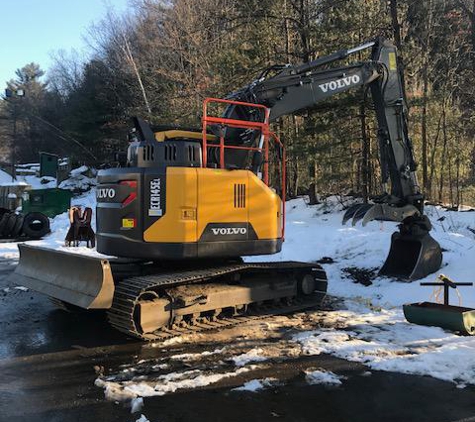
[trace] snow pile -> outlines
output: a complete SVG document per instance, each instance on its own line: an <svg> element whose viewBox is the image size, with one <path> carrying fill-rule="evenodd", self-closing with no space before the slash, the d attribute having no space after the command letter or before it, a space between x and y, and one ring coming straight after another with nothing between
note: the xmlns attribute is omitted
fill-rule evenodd
<svg viewBox="0 0 475 422"><path fill-rule="evenodd" d="M57 186L56 178L48 176L39 177L40 167L40 163L25 163L15 165L16 169L17 179L19 183L30 185L32 189L37 189L56 188Z"/></svg>
<svg viewBox="0 0 475 422"><path fill-rule="evenodd" d="M258 379L251 380L247 382L245 382L242 386L232 389L232 391L243 391L256 392L261 390L272 386L276 384L279 381L275 378L265 378L260 380Z"/></svg>
<svg viewBox="0 0 475 422"><path fill-rule="evenodd" d="M60 187L58 188L69 190L76 192L85 192L98 184L95 177L96 171L84 165L70 171L69 177L58 184L56 177L47 176L39 177L40 165L36 163L29 164L17 165L18 173L17 178L18 184L30 185L32 189L46 189ZM2 174L0 172L0 185L3 180ZM7 175L10 178L4 182L11 182L11 176Z"/></svg>
<svg viewBox="0 0 475 422"><path fill-rule="evenodd" d="M294 336L293 340L301 344L303 354L308 355L330 354L351 361L360 362L376 370L400 372L409 374L426 375L446 381L451 381L462 387L468 384L475 384L475 337L462 337L444 331L440 328L419 326L407 323L401 309L382 310L378 312L373 312L358 305L354 310L329 312L324 316L323 325L330 327L300 333Z"/></svg>
<svg viewBox="0 0 475 422"><path fill-rule="evenodd" d="M245 366L249 363L254 362L260 362L264 361L268 359L267 357L263 356L263 349L259 348L255 348L245 353L231 358L235 365L239 367Z"/></svg>
<svg viewBox="0 0 475 422"><path fill-rule="evenodd" d="M131 413L136 413L142 410L142 409L144 405L143 398L141 397L135 397L131 402Z"/></svg>
<svg viewBox="0 0 475 422"><path fill-rule="evenodd" d="M321 384L333 386L338 386L342 385L342 380L344 377L336 375L332 372L319 369L310 369L305 371L305 377L307 382L312 385L317 384Z"/></svg>
<svg viewBox="0 0 475 422"><path fill-rule="evenodd" d="M69 178L61 182L59 188L71 190L77 192L83 192L88 190L97 185L97 181L95 177L96 171L84 165L80 167L72 170L70 172Z"/></svg>
<svg viewBox="0 0 475 422"><path fill-rule="evenodd" d="M135 421L136 422L150 422L148 418L143 414L141 414L140 418Z"/></svg>
<svg viewBox="0 0 475 422"><path fill-rule="evenodd" d="M4 243L0 243L0 259L5 260L11 260L12 264L16 264L16 259L17 261L19 257L19 253L18 250L17 243L13 242L8 242Z"/></svg>
<svg viewBox="0 0 475 422"><path fill-rule="evenodd" d="M8 186L19 185L23 186L27 185L24 181L14 180L12 180L12 176L6 172L0 169L0 186Z"/></svg>
<svg viewBox="0 0 475 422"><path fill-rule="evenodd" d="M186 353L174 355L170 358L173 360L184 361L190 361L195 360L199 358L206 357L214 355L223 353L225 351L225 347L220 349L216 349L213 351L207 351L200 353Z"/></svg>
<svg viewBox="0 0 475 422"><path fill-rule="evenodd" d="M251 368L243 367L233 371L216 373L205 373L201 370L195 369L178 372L173 372L161 375L154 379L148 379L143 381L133 378L128 381L117 381L115 376L109 377L105 379L97 378L95 382L96 386L104 388L105 398L112 400L122 401L139 397L161 396L169 393L173 393L178 390L200 388L212 384L227 378L235 377L249 371Z"/></svg>
<svg viewBox="0 0 475 422"><path fill-rule="evenodd" d="M89 167L83 165L79 167L71 170L70 173L70 177L73 178L80 176L85 173L89 170Z"/></svg>
<svg viewBox="0 0 475 422"><path fill-rule="evenodd" d="M215 384L224 380L237 377L262 367L254 364L267 359L262 356L263 350L258 348L254 348L240 354L230 346L218 349L208 350L197 353L178 353L154 359L141 360L134 364L123 365L118 372L106 376L101 375L95 380L95 385L104 389L105 397L110 400L119 401L127 401L140 397L161 396L179 391L199 388ZM268 387L278 381L271 378L244 384L242 389L247 391ZM136 402L132 401L131 406Z"/></svg>
<svg viewBox="0 0 475 422"><path fill-rule="evenodd" d="M27 184L31 186L31 188L35 190L38 189L42 189L57 188L57 183L56 178L49 176L38 177L35 175L24 175L22 176L18 176L18 180L22 181Z"/></svg>

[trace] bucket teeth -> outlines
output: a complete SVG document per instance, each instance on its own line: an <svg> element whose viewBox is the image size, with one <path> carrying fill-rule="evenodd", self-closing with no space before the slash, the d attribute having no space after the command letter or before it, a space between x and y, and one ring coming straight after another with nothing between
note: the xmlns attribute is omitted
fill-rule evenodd
<svg viewBox="0 0 475 422"><path fill-rule="evenodd" d="M352 222L352 226L355 226L361 219L363 227L372 220L401 222L408 217L420 215L420 211L412 205L406 205L402 207L393 206L386 204L355 204L347 209L343 217L342 224L346 224L351 218Z"/></svg>
<svg viewBox="0 0 475 422"><path fill-rule="evenodd" d="M369 222L375 220L384 221L388 221L401 222L408 217L420 215L420 211L415 207L411 205L406 205L402 207L391 206L387 204L374 204L366 213L363 218L362 225L365 226Z"/></svg>
<svg viewBox="0 0 475 422"><path fill-rule="evenodd" d="M367 213L373 206L372 204L364 204L360 206L354 214L353 217L352 222L352 226L355 226L357 222L364 218Z"/></svg>
<svg viewBox="0 0 475 422"><path fill-rule="evenodd" d="M355 205L351 205L345 212L343 217L342 222L343 225L347 223L350 219L352 219L355 213L363 204L353 204Z"/></svg>

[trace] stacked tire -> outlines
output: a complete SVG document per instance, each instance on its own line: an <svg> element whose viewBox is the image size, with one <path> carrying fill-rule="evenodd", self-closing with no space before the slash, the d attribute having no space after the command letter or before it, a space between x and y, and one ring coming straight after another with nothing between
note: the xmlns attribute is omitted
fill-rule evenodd
<svg viewBox="0 0 475 422"><path fill-rule="evenodd" d="M34 212L24 215L13 212L6 209L0 209L0 239L16 239L22 237L30 239L38 239L50 232L50 225L48 217L42 213Z"/></svg>

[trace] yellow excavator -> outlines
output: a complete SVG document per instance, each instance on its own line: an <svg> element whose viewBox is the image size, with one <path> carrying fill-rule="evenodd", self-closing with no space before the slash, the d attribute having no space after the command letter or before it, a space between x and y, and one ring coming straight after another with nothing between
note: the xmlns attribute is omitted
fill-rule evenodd
<svg viewBox="0 0 475 422"><path fill-rule="evenodd" d="M100 171L98 176L96 217L97 251L106 256L85 256L65 250L56 250L20 243L20 262L11 278L14 282L44 293L65 306L107 310L108 319L112 326L130 335L147 340L165 338L185 331L225 326L264 312L288 312L320 304L327 290L327 277L321 266L313 263L292 262L244 263L241 257L279 253L284 239L285 215L285 149L269 125L281 116L308 109L329 97L362 86L370 88L379 127L378 134L382 180L386 190L370 204L355 205L345 212L344 221L386 220L400 222L399 230L393 234L389 254L379 274L407 280L418 279L438 270L442 259L441 249L429 233L431 225L424 213L424 198L417 184L412 146L407 129L407 109L396 47L386 39L378 38L355 48L341 51L298 66L287 65L270 67L252 83L223 99L205 99L203 110L202 129L197 131L172 128L157 131L141 119L135 118L135 129L130 136L126 162L120 167ZM367 61L337 67L333 64L365 49L371 49L371 57Z"/></svg>

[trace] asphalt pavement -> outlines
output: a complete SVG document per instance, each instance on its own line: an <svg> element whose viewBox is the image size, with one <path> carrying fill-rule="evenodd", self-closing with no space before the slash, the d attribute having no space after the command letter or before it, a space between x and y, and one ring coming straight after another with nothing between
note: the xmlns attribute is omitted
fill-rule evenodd
<svg viewBox="0 0 475 422"><path fill-rule="evenodd" d="M143 412L151 422L291 421L360 422L384 421L451 422L459 421L475 422L475 388L459 389L453 384L426 377L375 371L371 371L371 376L365 376L367 369L363 365L349 362L329 356L321 355L280 361L265 369L241 376L226 379L210 386L193 390L185 390L159 397L145 398ZM103 313L69 313L59 310L45 297L37 293L17 289L7 281L7 276L14 268L14 261L0 261L0 422L81 422L136 421L141 414L131 414L127 405L106 400L102 389L94 385L98 368L103 367L108 370L142 359L149 359L162 354L205 350L202 344L185 345L156 349L109 329ZM347 378L341 387L333 388L322 385L310 385L305 381L304 370L316 366L329 370ZM257 393L232 391L241 384L250 378L278 377L282 382L275 386Z"/></svg>

